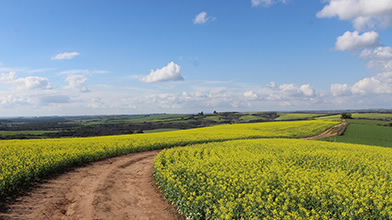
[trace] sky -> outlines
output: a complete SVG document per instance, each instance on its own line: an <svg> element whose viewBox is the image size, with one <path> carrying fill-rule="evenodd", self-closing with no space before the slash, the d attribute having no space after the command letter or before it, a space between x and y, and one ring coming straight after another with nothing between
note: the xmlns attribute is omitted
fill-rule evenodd
<svg viewBox="0 0 392 220"><path fill-rule="evenodd" d="M27 116L142 114L159 113L184 113L236 111L240 112L328 110L347 109L392 109L392 0L181 0L37 0L33 1L13 0L0 2L0 117Z"/></svg>

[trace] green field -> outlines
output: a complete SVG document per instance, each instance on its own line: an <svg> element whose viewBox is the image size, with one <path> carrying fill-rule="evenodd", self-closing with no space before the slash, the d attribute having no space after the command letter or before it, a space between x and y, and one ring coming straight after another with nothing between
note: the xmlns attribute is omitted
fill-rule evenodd
<svg viewBox="0 0 392 220"><path fill-rule="evenodd" d="M249 122L259 120L268 120L264 117L252 115L245 115L243 116L242 116L239 118L241 122Z"/></svg>
<svg viewBox="0 0 392 220"><path fill-rule="evenodd" d="M374 120L362 119L347 119L347 121L351 124L369 125L378 126L384 126L389 124L392 123L391 121Z"/></svg>
<svg viewBox="0 0 392 220"><path fill-rule="evenodd" d="M178 123L178 121L184 121L184 118L187 118L191 115L181 114L154 114L150 115L146 115L128 116L119 116L110 118L102 117L102 119L95 119L82 121L81 123L85 125L90 125L109 124L132 123L157 122L172 122L174 121Z"/></svg>
<svg viewBox="0 0 392 220"><path fill-rule="evenodd" d="M324 120L337 119L341 119L341 114L335 114L337 115L333 115L325 116L317 117L314 119L320 120Z"/></svg>
<svg viewBox="0 0 392 220"><path fill-rule="evenodd" d="M153 130L144 130L143 133L158 133L163 132L176 131L180 129L155 129Z"/></svg>
<svg viewBox="0 0 392 220"><path fill-rule="evenodd" d="M281 116L275 119L276 120L292 120L307 119L311 119L317 117L319 117L327 114L315 113L277 113Z"/></svg>
<svg viewBox="0 0 392 220"><path fill-rule="evenodd" d="M41 135L47 133L54 133L58 131L53 131L37 130L28 130L26 131L0 131L0 136L17 135Z"/></svg>
<svg viewBox="0 0 392 220"><path fill-rule="evenodd" d="M221 116L217 115L206 115L204 119L207 120L217 122L223 122L224 120Z"/></svg>
<svg viewBox="0 0 392 220"><path fill-rule="evenodd" d="M352 116L354 118L361 118L378 119L387 119L392 120L392 114L390 113L353 113Z"/></svg>
<svg viewBox="0 0 392 220"><path fill-rule="evenodd" d="M335 141L340 142L370 145L389 147L392 147L392 127L380 126L381 125L389 124L390 122L370 120L359 120L355 119L353 120L347 120L350 124L344 135L332 138L324 138L319 140L324 140L328 141L333 139Z"/></svg>

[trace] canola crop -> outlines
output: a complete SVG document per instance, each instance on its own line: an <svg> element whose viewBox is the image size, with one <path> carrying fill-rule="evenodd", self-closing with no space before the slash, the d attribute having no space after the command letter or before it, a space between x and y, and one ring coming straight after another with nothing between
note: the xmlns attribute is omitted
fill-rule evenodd
<svg viewBox="0 0 392 220"><path fill-rule="evenodd" d="M303 137L317 134L338 123L335 121L302 121L300 122L279 122L244 124L226 125L195 129L161 133L130 135L110 136L102 137L80 138L49 139L29 140L8 140L0 141L0 201L4 201L5 197L16 192L24 185L41 178L52 174L56 172L62 172L65 168L80 165L84 163L127 153L172 147L200 143L239 139L273 137Z"/></svg>
<svg viewBox="0 0 392 220"><path fill-rule="evenodd" d="M167 149L161 152L156 158L154 176L168 199L179 208L180 212L190 219L359 219L392 219L392 149L372 146L304 140L284 139L260 139L256 140L244 140L202 144L180 148Z"/></svg>

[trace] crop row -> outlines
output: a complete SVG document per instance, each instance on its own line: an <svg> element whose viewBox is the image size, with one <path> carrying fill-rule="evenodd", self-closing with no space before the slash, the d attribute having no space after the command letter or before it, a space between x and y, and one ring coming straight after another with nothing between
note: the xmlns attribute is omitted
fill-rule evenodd
<svg viewBox="0 0 392 220"><path fill-rule="evenodd" d="M310 136L321 132L336 123L332 121L302 121L300 122L279 122L246 124L226 125L195 129L152 134L130 135L84 138L43 139L35 140L8 140L0 141L0 200L4 201L3 198L18 191L21 186L56 172L62 172L65 168L79 165L84 163L127 153L155 149L159 149L176 146L181 146L198 143L239 139L270 137L295 137Z"/></svg>
<svg viewBox="0 0 392 220"><path fill-rule="evenodd" d="M257 140L242 140L203 144L179 148L167 149L161 152L155 159L155 177L165 194L166 198L178 207L181 212L190 219L367 219L392 219L392 149L360 145L304 140L282 139L259 139Z"/></svg>

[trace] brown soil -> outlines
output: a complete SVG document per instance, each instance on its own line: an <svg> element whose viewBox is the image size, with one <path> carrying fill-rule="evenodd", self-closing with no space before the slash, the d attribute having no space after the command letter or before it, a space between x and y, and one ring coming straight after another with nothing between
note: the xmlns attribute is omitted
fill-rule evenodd
<svg viewBox="0 0 392 220"><path fill-rule="evenodd" d="M320 134L315 136L304 138L302 138L300 139L313 140L328 137L338 136L344 134L344 133L348 126L349 125L347 121L345 120L343 120L342 123L339 124L332 127Z"/></svg>
<svg viewBox="0 0 392 220"><path fill-rule="evenodd" d="M18 198L17 201L9 206L9 210L5 213L0 213L0 219L51 219L72 219L83 220L114 219L119 220L124 219L184 219L178 215L176 209L165 201L162 194L155 185L154 179L152 175L153 171L153 160L160 151L145 152L130 154L93 163L66 173L44 183L30 192L29 195Z"/></svg>

